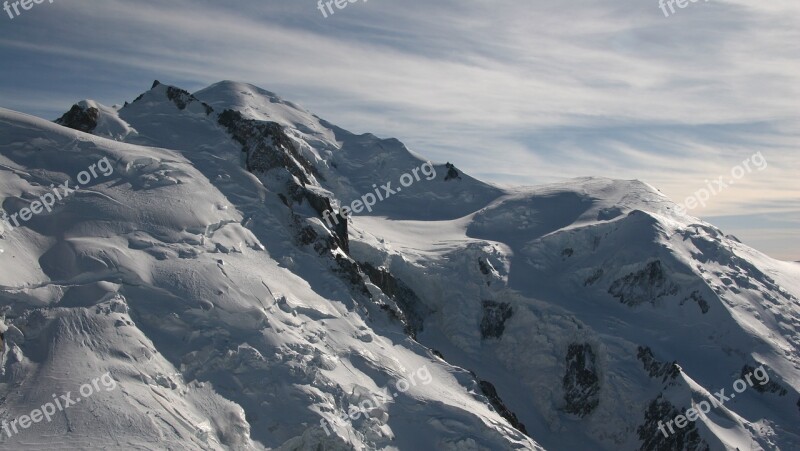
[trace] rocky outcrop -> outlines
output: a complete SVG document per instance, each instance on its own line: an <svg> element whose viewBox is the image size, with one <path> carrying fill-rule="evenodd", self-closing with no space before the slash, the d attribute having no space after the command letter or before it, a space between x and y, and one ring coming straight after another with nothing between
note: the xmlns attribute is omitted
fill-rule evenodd
<svg viewBox="0 0 800 451"><path fill-rule="evenodd" d="M424 317L431 312L412 290L383 267L377 268L367 263L359 263L348 256L347 241L341 241L332 230L312 226L305 217L292 212L297 241L302 245L310 246L321 256L329 260L333 272L350 286L355 296L361 296L372 301L375 306L403 325L404 332L412 338L416 338L417 333L422 330ZM305 200L304 194L315 194L306 188L297 186L289 196L281 195L285 205L291 206L290 199L297 201L299 197ZM330 206L330 200L321 196L309 202L319 210ZM367 278L389 298L389 302L384 298L375 296L368 287ZM333 252L340 249L346 253ZM342 218L342 224L346 224L346 219ZM370 315L368 310L365 315Z"/></svg>
<svg viewBox="0 0 800 451"><path fill-rule="evenodd" d="M445 166L447 169L447 173L445 176L444 180L446 181L456 179L461 181L461 177L459 173L456 169L454 165L448 162L447 162Z"/></svg>
<svg viewBox="0 0 800 451"><path fill-rule="evenodd" d="M209 115L214 111L212 107L206 103L201 101L185 90L171 86L166 86L166 97L180 110L184 110L191 104L196 102L202 106L207 116ZM162 85L158 80L155 80L152 85L151 90ZM135 98L132 103L136 103L142 99L146 93L143 93ZM126 101L125 106L129 105Z"/></svg>
<svg viewBox="0 0 800 451"><path fill-rule="evenodd" d="M596 358L592 347L586 343L574 343L569 345L566 358L566 371L562 380L564 392L565 408L566 412L583 417L591 413L599 404L600 381L597 372Z"/></svg>
<svg viewBox="0 0 800 451"><path fill-rule="evenodd" d="M481 335L483 339L492 338L500 338L505 330L505 322L513 316L513 309L509 303L483 300L483 317L480 325Z"/></svg>
<svg viewBox="0 0 800 451"><path fill-rule="evenodd" d="M358 263L347 257L337 254L335 257L335 261L337 265L334 269L335 272L342 276L345 280L358 289L360 292L366 296L370 296L369 291L364 281L364 276Z"/></svg>
<svg viewBox="0 0 800 451"><path fill-rule="evenodd" d="M382 292L391 298L401 310L408 325L410 335L415 336L419 332L423 330L425 316L430 313L421 300L411 288L403 282L395 277L387 270L383 267L378 268L368 263L361 263L361 267L372 282L374 284L380 288Z"/></svg>
<svg viewBox="0 0 800 451"><path fill-rule="evenodd" d="M592 285L598 281L603 275L605 271L601 268L597 268L593 273L593 274L588 277L584 280L584 286L588 286Z"/></svg>
<svg viewBox="0 0 800 451"><path fill-rule="evenodd" d="M700 308L702 313L705 314L709 311L710 307L708 303L702 296L698 290L694 290L688 297L681 301L681 306L687 301L692 301L698 304Z"/></svg>
<svg viewBox="0 0 800 451"><path fill-rule="evenodd" d="M499 273L488 259L484 257L478 257L478 263L480 272L484 275L484 279L487 286L491 286L492 281L500 279Z"/></svg>
<svg viewBox="0 0 800 451"><path fill-rule="evenodd" d="M55 121L57 124L90 134L97 126L99 117L99 109L92 107L83 107L75 103L70 110Z"/></svg>
<svg viewBox="0 0 800 451"><path fill-rule="evenodd" d="M239 112L232 110L225 110L219 116L218 121L242 147L242 151L246 153L246 166L249 172L266 172L272 169L284 168L299 179L303 185L308 184L312 175L319 179L324 179L317 170L297 149L293 141L286 133L281 125L274 122L245 119Z"/></svg>
<svg viewBox="0 0 800 451"><path fill-rule="evenodd" d="M644 423L637 428L637 434L642 443L641 450L654 451L709 451L709 445L702 440L694 422L688 422L683 428L679 428L672 423L672 433L665 423L686 412L675 407L668 401L659 396L650 403L644 412Z"/></svg>
<svg viewBox="0 0 800 451"><path fill-rule="evenodd" d="M637 357L642 363L645 370L651 378L661 378L662 382L665 383L671 380L675 380L680 374L680 368L677 363L677 361L670 362L662 362L656 359L652 351L649 347L645 347L639 346L637 350Z"/></svg>
<svg viewBox="0 0 800 451"><path fill-rule="evenodd" d="M775 393L780 396L784 396L788 393L787 389L777 382L773 380L770 380L762 385L759 380L752 376L757 369L752 366L745 364L740 373L740 378L743 380L747 380L746 375L750 375L749 380L753 382L752 387L754 390L760 393ZM767 375L762 377L762 379L769 376ZM766 372L766 366L763 367Z"/></svg>
<svg viewBox="0 0 800 451"><path fill-rule="evenodd" d="M489 261L483 258L479 258L478 260L479 264L479 268L482 274L486 275L490 275L494 273L494 269Z"/></svg>
<svg viewBox="0 0 800 451"><path fill-rule="evenodd" d="M497 393L496 389L490 382L479 379L479 386L482 392L489 400L491 404L497 412L511 424L514 428L527 435L528 433L524 424L520 422L515 414L507 408Z"/></svg>
<svg viewBox="0 0 800 451"><path fill-rule="evenodd" d="M678 294L679 287L668 278L659 260L655 260L645 265L643 269L629 274L613 282L609 288L608 293L617 298L623 303L630 306L636 306L648 302L653 304L660 298L665 296Z"/></svg>
<svg viewBox="0 0 800 451"><path fill-rule="evenodd" d="M301 186L292 180L288 182L287 193L291 200L298 203L307 202L317 214L320 219L329 227L337 246L342 249L345 253L349 253L348 221L346 217L334 211L331 199L304 186ZM282 199L289 206L289 199L285 195Z"/></svg>
<svg viewBox="0 0 800 451"><path fill-rule="evenodd" d="M204 107L206 115L210 115L213 111L212 107L204 102L201 102L187 91L170 86L167 89L167 98L177 106L179 110L184 110L191 102L199 102Z"/></svg>

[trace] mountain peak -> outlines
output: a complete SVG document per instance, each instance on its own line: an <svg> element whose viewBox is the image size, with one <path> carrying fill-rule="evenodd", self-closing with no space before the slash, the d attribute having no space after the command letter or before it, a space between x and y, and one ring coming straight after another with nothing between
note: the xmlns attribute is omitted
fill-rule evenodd
<svg viewBox="0 0 800 451"><path fill-rule="evenodd" d="M14 412L27 412L35 397L6 396L2 388L50 396L36 387L78 367L61 356L87 352L85 336L110 348L96 351L95 368L118 376L127 394L162 390L168 402L151 402L138 409L120 399L108 415L99 415L91 438L126 433L129 444L142 433L112 428L158 415L167 425L156 432L172 441L191 436L230 444L228 424L206 419L224 417L238 424L237 449L251 449L250 438L269 448L326 447L328 425L345 448L376 449L464 448L464 431L488 449L538 449L530 437L550 449L728 449L750 446L798 449L795 435L760 435L762 422L776 431L790 430L797 423L800 272L797 264L774 261L697 219L674 212L674 204L649 183L590 176L542 186L498 188L474 179L453 164L432 164L395 139L350 133L255 85L227 80L193 93L155 81L151 89L119 111L88 100L75 105L62 123L121 143L88 136L50 123L38 124L0 110L0 156L6 159L0 191L11 222L32 206L28 193L45 197L44 185L56 184L107 156L116 169L19 228L0 231L6 259L0 261L0 294L14 300L0 318L0 331L7 326L8 368L0 393ZM771 380L740 393L727 409L739 422L712 413L670 438L657 427L687 409L698 395L732 385L730 375L752 375L758 366ZM364 422L338 422L334 415L360 403L391 376L427 365L438 376L407 399L402 397ZM56 352L34 337L52 337L62 341ZM147 363L130 358L142 353L142 343L147 343ZM621 432L613 438L604 433L609 423ZM43 370L28 372L28 362L41 362ZM64 320L81 333L62 333ZM197 418L187 431L184 418ZM174 404L180 418L165 411Z"/></svg>
<svg viewBox="0 0 800 451"><path fill-rule="evenodd" d="M282 125L297 128L314 130L319 129L319 120L306 110L292 102L287 101L272 92L248 83L226 80L213 84L194 93L195 97L205 102L218 111L223 111L229 109L238 111L247 119L277 122Z"/></svg>
<svg viewBox="0 0 800 451"><path fill-rule="evenodd" d="M197 98L187 91L175 86L162 84L159 80L155 80L149 90L141 94L129 104L127 102L123 109L136 108L136 104L145 104L144 109L151 109L156 104L170 102L181 111L191 106L204 113L209 116L213 110L207 103L199 101Z"/></svg>

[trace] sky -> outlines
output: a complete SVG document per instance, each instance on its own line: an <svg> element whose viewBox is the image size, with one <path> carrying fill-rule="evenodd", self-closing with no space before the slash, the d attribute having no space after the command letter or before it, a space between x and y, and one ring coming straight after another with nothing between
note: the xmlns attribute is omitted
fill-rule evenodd
<svg viewBox="0 0 800 451"><path fill-rule="evenodd" d="M148 90L154 79L194 91L221 80L245 81L271 91L352 132L399 138L411 149L437 162L451 161L461 170L486 181L507 185L533 185L588 175L646 181L679 203L711 183L718 191L689 212L777 259L800 261L800 4L797 0L745 1L698 0L672 12L656 0L573 0L569 2L530 0L358 0L324 15L314 0L241 0L234 2L199 0L107 0L101 1L47 0L17 14L0 11L0 106L50 119L57 118L78 100L89 98L108 105L121 104ZM755 156L763 157L764 165L742 164ZM714 185L720 177L735 184Z"/></svg>

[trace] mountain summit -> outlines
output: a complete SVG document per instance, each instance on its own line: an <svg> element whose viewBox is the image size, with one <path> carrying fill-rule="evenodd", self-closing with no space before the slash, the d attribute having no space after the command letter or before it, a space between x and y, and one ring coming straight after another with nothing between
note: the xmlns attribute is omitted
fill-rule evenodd
<svg viewBox="0 0 800 451"><path fill-rule="evenodd" d="M0 196L5 217L33 212L25 223L0 222L0 330L3 339L0 372L0 415L14 430L0 432L0 449L36 447L178 449L424 449L465 450L545 449L662 450L800 449L800 266L774 260L727 236L711 224L674 212L675 205L651 185L638 181L585 178L536 187L501 188L470 177L455 162L431 163L396 140L350 133L263 89L225 80L194 93L158 82L124 107L108 107L90 100L78 102L55 123L0 108ZM114 382L45 420L22 428L20 418L31 411L104 375ZM37 213L34 203L70 180L75 190ZM114 172L83 178L105 158Z"/></svg>

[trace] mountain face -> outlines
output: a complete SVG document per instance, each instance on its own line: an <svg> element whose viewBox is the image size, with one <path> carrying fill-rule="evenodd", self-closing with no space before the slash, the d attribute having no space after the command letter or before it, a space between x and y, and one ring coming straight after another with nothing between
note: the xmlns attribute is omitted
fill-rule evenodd
<svg viewBox="0 0 800 451"><path fill-rule="evenodd" d="M150 90L118 109L87 100L78 103L54 123L0 108L0 194L4 220L0 226L0 330L3 340L0 373L0 421L0 449L419 449L486 450L525 449L679 450L800 449L800 265L772 260L698 219L674 213L674 203L643 182L587 178L538 187L498 188L470 177L452 163L431 164L396 140L352 134L259 87L224 81L194 93L156 82ZM69 393L76 400L36 423L32 411Z"/></svg>

